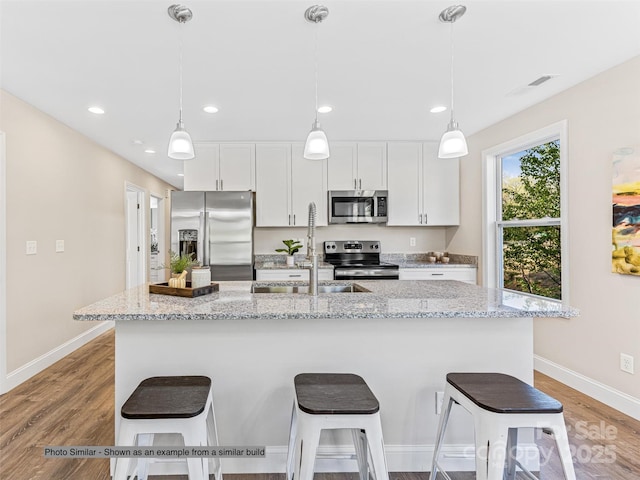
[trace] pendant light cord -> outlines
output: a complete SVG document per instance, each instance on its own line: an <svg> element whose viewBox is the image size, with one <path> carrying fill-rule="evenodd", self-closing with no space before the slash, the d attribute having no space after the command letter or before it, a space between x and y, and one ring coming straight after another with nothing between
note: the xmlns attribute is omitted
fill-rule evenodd
<svg viewBox="0 0 640 480"><path fill-rule="evenodd" d="M182 126L183 95L183 41L183 26L184 22L180 22L179 47L179 113L179 121Z"/></svg>
<svg viewBox="0 0 640 480"><path fill-rule="evenodd" d="M315 77L315 120L317 125L318 119L318 42L318 33L319 21L315 27L315 49L314 53L315 61L314 59Z"/></svg>
<svg viewBox="0 0 640 480"><path fill-rule="evenodd" d="M451 116L450 121L453 125L454 117L454 25L455 21L451 21L450 44L451 63L450 67L451 89Z"/></svg>

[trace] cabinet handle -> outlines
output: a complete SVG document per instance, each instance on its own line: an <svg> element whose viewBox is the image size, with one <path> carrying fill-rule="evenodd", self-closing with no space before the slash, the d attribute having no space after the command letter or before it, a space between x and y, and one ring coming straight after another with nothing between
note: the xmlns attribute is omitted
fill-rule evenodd
<svg viewBox="0 0 640 480"><path fill-rule="evenodd" d="M288 219L288 224L291 225L291 214L289 214Z"/></svg>
<svg viewBox="0 0 640 480"><path fill-rule="evenodd" d="M357 189L357 179L354 178L354 189Z"/></svg>
<svg viewBox="0 0 640 480"><path fill-rule="evenodd" d="M441 273L431 273L431 276L442 276L445 274Z"/></svg>
<svg viewBox="0 0 640 480"><path fill-rule="evenodd" d="M361 185L362 183L361 179L359 179L359 187L357 187L361 190L362 189Z"/></svg>
<svg viewBox="0 0 640 480"><path fill-rule="evenodd" d="M216 191L220 190L219 189L219 180L216 180Z"/></svg>
<svg viewBox="0 0 640 480"><path fill-rule="evenodd" d="M425 212L424 217L424 223L425 225L428 224L428 216Z"/></svg>
<svg viewBox="0 0 640 480"><path fill-rule="evenodd" d="M300 274L289 274L289 278L299 277L303 276Z"/></svg>
<svg viewBox="0 0 640 480"><path fill-rule="evenodd" d="M295 227L296 223L296 216L294 213L293 218L293 224Z"/></svg>
<svg viewBox="0 0 640 480"><path fill-rule="evenodd" d="M419 223L422 224L422 214L419 214Z"/></svg>
<svg viewBox="0 0 640 480"><path fill-rule="evenodd" d="M223 179L221 179L220 182L220 190L224 190L223 183Z"/></svg>

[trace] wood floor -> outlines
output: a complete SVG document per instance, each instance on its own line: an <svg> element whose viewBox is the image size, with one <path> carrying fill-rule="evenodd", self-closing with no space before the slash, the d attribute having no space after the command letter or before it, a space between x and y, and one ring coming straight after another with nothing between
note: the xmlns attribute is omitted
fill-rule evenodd
<svg viewBox="0 0 640 480"><path fill-rule="evenodd" d="M109 480L109 461L105 459L44 459L43 447L49 445L114 445L114 336L112 331L106 333L0 398L0 480ZM640 421L635 420L541 374L536 373L535 380L536 386L563 403L578 480L640 480ZM548 456L554 445L553 440L541 432L537 441L541 449L543 464L540 474L542 480L554 480L563 478L555 453ZM261 474L257 475L225 475L225 480L284 480L283 474ZM391 480L429 480L429 472L413 473L390 473ZM357 480L356 474L317 474L315 480ZM454 480L471 480L476 477L472 472L450 474ZM162 477L175 480L181 477ZM149 477L157 480L161 477Z"/></svg>

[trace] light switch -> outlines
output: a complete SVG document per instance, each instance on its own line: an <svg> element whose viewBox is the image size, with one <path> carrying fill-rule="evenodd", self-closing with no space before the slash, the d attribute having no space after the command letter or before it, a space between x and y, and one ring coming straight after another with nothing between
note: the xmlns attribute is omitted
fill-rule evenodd
<svg viewBox="0 0 640 480"><path fill-rule="evenodd" d="M56 247L56 253L64 252L65 248L64 244L64 240L56 240L55 249Z"/></svg>
<svg viewBox="0 0 640 480"><path fill-rule="evenodd" d="M29 255L33 255L37 254L37 241L27 241L26 244L26 254Z"/></svg>

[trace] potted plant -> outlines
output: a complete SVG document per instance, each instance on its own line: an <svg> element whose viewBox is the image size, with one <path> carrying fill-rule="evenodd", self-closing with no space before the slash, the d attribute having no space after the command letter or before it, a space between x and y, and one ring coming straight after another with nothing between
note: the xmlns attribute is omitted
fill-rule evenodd
<svg viewBox="0 0 640 480"><path fill-rule="evenodd" d="M298 252L301 247L302 249L302 244L298 242L299 241L291 239L281 241L285 244L287 248L280 248L275 250L276 252L287 253L286 264L292 267L294 264L294 254Z"/></svg>
<svg viewBox="0 0 640 480"><path fill-rule="evenodd" d="M188 272L188 268L198 263L193 258L194 253L188 254L179 254L169 250L170 258L170 267L171 277L169 281L169 286L176 288L186 288L186 276Z"/></svg>

